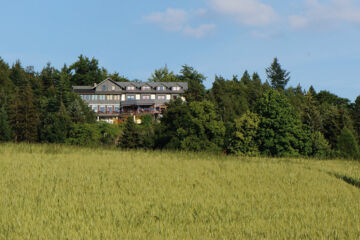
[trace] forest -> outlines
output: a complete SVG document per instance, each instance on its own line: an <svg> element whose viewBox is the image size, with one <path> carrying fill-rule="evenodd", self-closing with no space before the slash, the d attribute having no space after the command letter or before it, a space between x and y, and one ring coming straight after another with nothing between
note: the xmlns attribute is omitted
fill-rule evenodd
<svg viewBox="0 0 360 240"><path fill-rule="evenodd" d="M11 66L0 58L0 142L54 143L95 147L99 146L116 147L125 149L174 150L198 152L202 151L247 156L298 157L335 158L359 159L360 121L360 96L353 102L325 90L317 91L312 87L304 90L300 85L296 87L288 86L290 72L284 69L276 57L266 69L266 79L260 79L259 74L245 71L242 76L234 75L232 79L226 79L217 74L210 90L203 85L206 77L190 66L184 65L178 74L171 71L166 66L155 70L147 81L187 82L189 87L185 94L186 102L179 99L169 102L167 110L159 121L153 121L149 115L142 116L142 123L138 125L130 118L118 125L111 125L104 122L96 122L96 115L72 90L72 85L92 85L100 82L109 77L115 81L132 81L116 72L110 73L100 65L97 59L80 55L73 64L57 69L48 63L40 72L36 72L33 67L23 67L19 60Z"/></svg>

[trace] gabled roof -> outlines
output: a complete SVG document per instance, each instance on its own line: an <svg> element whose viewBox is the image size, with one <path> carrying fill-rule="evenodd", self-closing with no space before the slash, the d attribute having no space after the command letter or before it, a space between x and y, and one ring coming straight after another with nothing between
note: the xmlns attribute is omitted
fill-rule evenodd
<svg viewBox="0 0 360 240"><path fill-rule="evenodd" d="M186 90L188 89L188 83L186 82L116 82L111 79L111 78L107 78L104 80L96 86L73 86L73 89L76 90L93 90L98 86L102 84L103 82L108 81L109 81L119 86L120 88L125 89L126 89L127 86L134 86L138 89L141 89L142 86L149 86L155 89L159 86L164 86L168 88L173 88L171 87L179 86Z"/></svg>

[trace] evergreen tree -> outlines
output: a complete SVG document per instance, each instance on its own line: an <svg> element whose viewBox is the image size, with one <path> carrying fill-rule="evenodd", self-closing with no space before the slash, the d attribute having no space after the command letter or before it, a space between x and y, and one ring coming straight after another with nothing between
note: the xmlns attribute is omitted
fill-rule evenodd
<svg viewBox="0 0 360 240"><path fill-rule="evenodd" d="M284 90L286 86L290 79L290 73L283 69L281 67L280 63L279 63L277 58L276 57L270 67L266 68L267 79L269 80L273 89L280 90Z"/></svg>
<svg viewBox="0 0 360 240"><path fill-rule="evenodd" d="M7 112L6 112L4 107L1 107L0 110L0 142L9 141L11 140L12 134L11 128L9 123L8 121L8 117Z"/></svg>
<svg viewBox="0 0 360 240"><path fill-rule="evenodd" d="M201 101L205 98L206 90L205 92L205 87L202 82L206 79L203 75L199 73L193 68L189 66L185 65L182 68L181 73L178 77L179 81L186 82L188 83L188 89L186 93L184 95L187 101L191 102L192 101Z"/></svg>
<svg viewBox="0 0 360 240"><path fill-rule="evenodd" d="M17 61L12 67L11 69L10 76L9 76L13 83L15 85L19 87L24 87L27 85L28 81L26 78L26 76L24 70L21 65L20 61Z"/></svg>
<svg viewBox="0 0 360 240"><path fill-rule="evenodd" d="M122 136L120 140L120 144L119 144L121 148L130 149L134 149L139 148L140 141L138 129L132 117L130 117L132 116L128 117L125 123L124 130Z"/></svg>
<svg viewBox="0 0 360 240"><path fill-rule="evenodd" d="M71 84L74 85L84 86L85 85L91 86L95 83L99 83L105 79L106 77L106 71L105 71L98 66L98 62L99 61L94 58L90 59L87 57L83 57L85 56L81 55L78 57L78 61L72 64L69 69L74 72L74 73L71 78Z"/></svg>
<svg viewBox="0 0 360 240"><path fill-rule="evenodd" d="M39 115L39 111L38 110L35 106L33 102L33 95L32 90L30 86L30 84L27 84L22 94L20 95L21 99L20 110L22 114L21 123L22 134L18 136L18 139L22 141L33 142L34 142L38 140L38 127L40 123Z"/></svg>

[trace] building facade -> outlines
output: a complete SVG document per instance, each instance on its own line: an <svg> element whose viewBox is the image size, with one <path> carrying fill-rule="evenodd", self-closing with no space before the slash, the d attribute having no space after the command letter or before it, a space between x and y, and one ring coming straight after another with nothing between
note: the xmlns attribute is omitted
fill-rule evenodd
<svg viewBox="0 0 360 240"><path fill-rule="evenodd" d="M118 82L113 81L109 78L94 86L73 86L73 91L79 95L97 115L98 120L102 120L111 123L115 122L117 120L123 119L130 115L133 116L139 116L143 114L150 114L157 118L161 117L161 115L166 109L166 103L173 99L179 98L183 98L182 95L188 88L187 83L183 82Z"/></svg>

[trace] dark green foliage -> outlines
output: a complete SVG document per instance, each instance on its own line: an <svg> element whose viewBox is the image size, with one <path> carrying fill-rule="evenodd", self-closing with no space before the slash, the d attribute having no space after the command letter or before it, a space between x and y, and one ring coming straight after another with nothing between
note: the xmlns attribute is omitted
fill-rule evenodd
<svg viewBox="0 0 360 240"><path fill-rule="evenodd" d="M73 71L74 71L74 73L71 78L71 81L72 85L76 85L80 86L83 85L87 86L91 86L95 83L99 83L105 79L106 77L106 72L98 66L98 62L99 61L94 58L90 59L87 57L82 56L84 55L80 55L78 59L78 61L71 65L69 69Z"/></svg>
<svg viewBox="0 0 360 240"><path fill-rule="evenodd" d="M339 106L343 106L347 107L349 105L350 101L349 99L339 97L327 91L320 91L319 93L315 95L315 99L316 99L319 105L324 104Z"/></svg>
<svg viewBox="0 0 360 240"><path fill-rule="evenodd" d="M345 158L358 158L357 142L360 138L360 95L353 104L348 99L339 97L327 91L316 92L312 86L306 93L300 86L285 88L290 78L289 73L281 67L276 58L271 66L266 69L268 80L264 84L257 73L250 75L248 71L244 72L241 78L234 76L230 81L216 75L212 88L207 91L204 86L205 77L193 68L186 65L182 67L180 74L176 75L166 67L157 69L149 80L156 82L180 81L188 83L189 90L184 94L186 101L179 99L168 104L168 108L163 117L156 121L149 115L142 116L140 125L135 124L131 117L122 125L112 125L105 123L96 123L96 115L80 97L72 91L72 85L92 85L109 77L116 81L129 81L117 72L110 74L99 66L96 59L90 59L81 55L77 61L69 67L65 66L59 70L47 64L40 73L34 71L33 67L23 68L18 60L11 68L0 57L0 141L16 141L60 143L89 146L117 145L123 148L166 149L197 151L224 151L229 153L245 155L288 156L313 156L321 158L335 157L339 155Z"/></svg>
<svg viewBox="0 0 360 240"><path fill-rule="evenodd" d="M312 151L310 155L318 158L327 158L331 156L331 148L329 144L322 134L318 131L315 131L311 136Z"/></svg>
<svg viewBox="0 0 360 240"><path fill-rule="evenodd" d="M174 76L174 73L168 69L166 65L162 68L156 69L152 75L148 80L150 81L148 82L175 82L179 81L179 80L175 74Z"/></svg>
<svg viewBox="0 0 360 240"><path fill-rule="evenodd" d="M21 65L20 61L18 61L15 63L16 64L12 66L11 71L9 76L13 83L15 85L18 87L24 87L28 84L28 80L26 78L25 72Z"/></svg>
<svg viewBox="0 0 360 240"><path fill-rule="evenodd" d="M321 130L324 136L327 140L333 149L335 149L337 145L338 136L339 136L343 128L353 129L353 125L351 117L349 111L346 107L340 106L329 105L325 103L319 107L322 119L323 128L319 130Z"/></svg>
<svg viewBox="0 0 360 240"><path fill-rule="evenodd" d="M269 80L273 89L280 90L284 90L286 86L290 79L290 73L283 69L281 67L280 63L279 63L277 58L276 57L273 61L273 62L270 67L266 68L267 79Z"/></svg>
<svg viewBox="0 0 360 240"><path fill-rule="evenodd" d="M202 101L205 97L206 92L204 87L203 82L206 79L205 76L199 73L193 68L189 66L185 65L184 65L180 73L181 73L178 77L179 81L186 82L188 83L188 89L185 95L186 100L190 102L193 101Z"/></svg>
<svg viewBox="0 0 360 240"><path fill-rule="evenodd" d="M270 90L258 102L256 110L260 118L258 133L259 150L266 155L275 156L287 156L308 155L311 150L309 142L310 133L303 129L299 118L286 97L282 94L274 90Z"/></svg>
<svg viewBox="0 0 360 240"><path fill-rule="evenodd" d="M10 107L10 120L15 137L15 141L21 141L34 142L38 140L38 127L40 123L39 115L39 111L35 106L33 100L32 90L29 84L27 84L20 94L18 89L16 88L15 94L12 100Z"/></svg>
<svg viewBox="0 0 360 240"><path fill-rule="evenodd" d="M131 117L128 117L124 125L123 133L121 137L120 136L119 145L120 147L126 149L132 149L139 148L140 141L139 132L138 128L134 121L133 117L129 116Z"/></svg>
<svg viewBox="0 0 360 240"><path fill-rule="evenodd" d="M240 116L248 110L248 103L246 98L246 94L244 86L237 81L237 78L235 78L231 81L225 80L224 78L216 76L215 81L209 95L210 100L215 104L216 110L220 116L223 121L226 122L231 121L237 117Z"/></svg>
<svg viewBox="0 0 360 240"><path fill-rule="evenodd" d="M178 149L193 151L219 151L222 149L224 141L225 129L223 122L219 118L215 111L214 105L207 101L186 103L181 101L179 98L168 105L168 109L161 120L159 134L159 138L156 145L161 148Z"/></svg>
<svg viewBox="0 0 360 240"><path fill-rule="evenodd" d="M118 72L115 72L115 73L107 75L109 76L107 77L112 78L110 79L116 82L127 82L131 81L127 78L123 76L121 76Z"/></svg>
<svg viewBox="0 0 360 240"><path fill-rule="evenodd" d="M348 128L344 128L338 138L337 145L337 149L340 153L340 156L349 159L359 159L360 156L358 144L355 137L352 132Z"/></svg>
<svg viewBox="0 0 360 240"><path fill-rule="evenodd" d="M355 101L355 102L352 113L352 117L354 124L354 129L357 136L358 143L360 140L360 97L359 95Z"/></svg>
<svg viewBox="0 0 360 240"><path fill-rule="evenodd" d="M6 112L4 107L0 107L0 142L9 141L10 141L12 137L12 133L10 125L8 121L8 117L7 112Z"/></svg>
<svg viewBox="0 0 360 240"><path fill-rule="evenodd" d="M104 145L113 146L117 144L118 140L122 130L121 129L118 125L109 124L105 122L101 122L97 124L101 135L100 142Z"/></svg>
<svg viewBox="0 0 360 240"><path fill-rule="evenodd" d="M98 128L96 124L80 123L82 124L72 124L72 125L69 132L69 136L65 141L67 144L83 146L92 146L94 147L99 146L101 135Z"/></svg>

